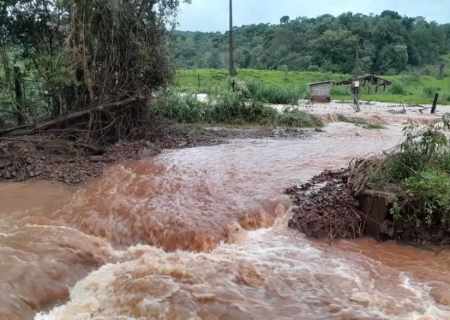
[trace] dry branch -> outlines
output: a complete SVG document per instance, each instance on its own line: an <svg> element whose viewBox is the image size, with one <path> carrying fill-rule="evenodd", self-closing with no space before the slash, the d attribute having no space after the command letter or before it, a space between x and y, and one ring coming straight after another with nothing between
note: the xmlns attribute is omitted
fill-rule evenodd
<svg viewBox="0 0 450 320"><path fill-rule="evenodd" d="M92 113L116 108L126 106L132 105L133 102L144 101L148 100L148 97L133 97L122 101L106 104L94 107L63 115L53 119L39 123L33 126L22 126L13 128L5 129L0 131L0 135L6 134L10 136L14 136L27 135L33 134L41 130L44 130L56 126Z"/></svg>

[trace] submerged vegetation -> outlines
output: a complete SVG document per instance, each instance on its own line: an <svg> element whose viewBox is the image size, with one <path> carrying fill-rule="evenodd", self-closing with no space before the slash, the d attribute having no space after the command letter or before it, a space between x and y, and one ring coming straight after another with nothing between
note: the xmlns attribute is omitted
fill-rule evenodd
<svg viewBox="0 0 450 320"><path fill-rule="evenodd" d="M352 123L358 126L361 126L368 129L383 129L386 128L379 124L371 122L363 118L354 116L346 116L342 114L338 114L337 116L337 120L341 122Z"/></svg>

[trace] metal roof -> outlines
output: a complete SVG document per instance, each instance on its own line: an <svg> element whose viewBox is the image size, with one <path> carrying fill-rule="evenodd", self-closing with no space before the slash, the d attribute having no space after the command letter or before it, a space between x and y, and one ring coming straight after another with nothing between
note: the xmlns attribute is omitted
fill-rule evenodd
<svg viewBox="0 0 450 320"><path fill-rule="evenodd" d="M305 84L307 85L314 85L319 84L330 83L334 82L332 80L329 80L325 81L310 83Z"/></svg>

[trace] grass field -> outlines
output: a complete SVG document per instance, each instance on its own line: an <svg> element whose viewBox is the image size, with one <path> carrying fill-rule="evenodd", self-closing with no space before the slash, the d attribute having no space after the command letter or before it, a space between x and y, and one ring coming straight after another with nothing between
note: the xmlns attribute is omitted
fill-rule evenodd
<svg viewBox="0 0 450 320"><path fill-rule="evenodd" d="M439 104L450 104L450 78L448 75L442 79L431 76L403 75L396 76L381 76L384 78L393 81L393 85L387 87L385 93L381 87L376 95L373 87L369 87L363 88L360 99L370 101L389 102L398 103L402 102L406 103L431 104L435 93L440 93ZM308 99L308 91L307 83L328 80L344 80L352 77L351 75L311 72L290 72L242 69L237 71L237 78L246 82L256 82L277 88L297 92L299 99ZM179 70L176 77L175 86L184 92L201 93L210 93L213 87L222 86L229 78L227 70L207 69L200 69L196 70ZM348 87L333 87L331 92L332 100L351 100L352 96ZM446 74L450 74L450 68L447 67Z"/></svg>

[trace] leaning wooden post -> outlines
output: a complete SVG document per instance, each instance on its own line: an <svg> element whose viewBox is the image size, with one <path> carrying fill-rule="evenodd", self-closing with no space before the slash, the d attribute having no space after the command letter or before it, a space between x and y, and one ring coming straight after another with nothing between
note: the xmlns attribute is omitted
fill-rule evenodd
<svg viewBox="0 0 450 320"><path fill-rule="evenodd" d="M439 93L436 93L434 99L433 104L431 110L431 114L434 114L437 106L438 96L439 98Z"/></svg>

